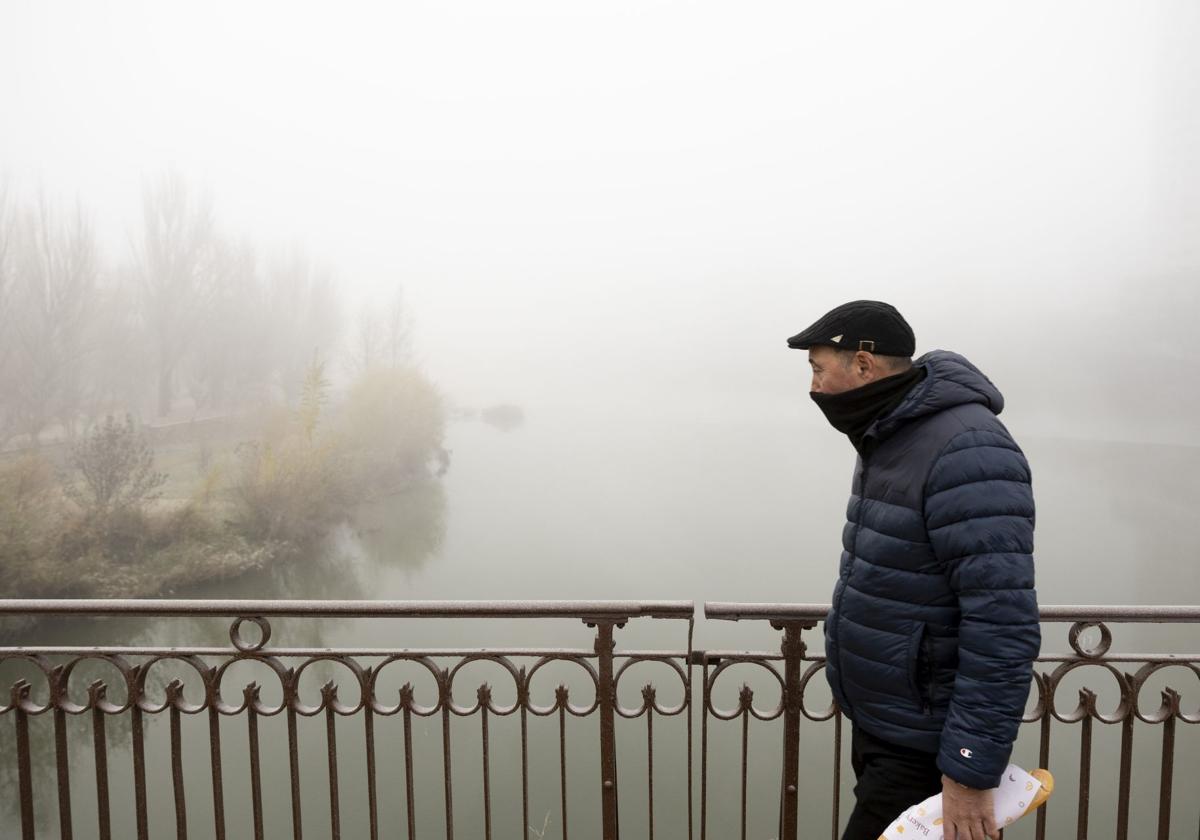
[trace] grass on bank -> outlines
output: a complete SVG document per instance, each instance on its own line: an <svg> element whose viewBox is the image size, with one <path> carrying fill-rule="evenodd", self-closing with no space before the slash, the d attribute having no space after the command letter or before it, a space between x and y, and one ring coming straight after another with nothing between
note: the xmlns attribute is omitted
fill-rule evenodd
<svg viewBox="0 0 1200 840"><path fill-rule="evenodd" d="M320 364L311 366L298 407L266 407L248 425L208 431L200 440L181 440L155 448L132 419L105 418L57 459L37 450L0 462L0 589L10 597L147 597L166 595L187 586L229 578L312 555L307 551L363 501L429 475L430 465L443 457L444 404L435 387L416 369L397 367L367 372L334 404Z"/></svg>

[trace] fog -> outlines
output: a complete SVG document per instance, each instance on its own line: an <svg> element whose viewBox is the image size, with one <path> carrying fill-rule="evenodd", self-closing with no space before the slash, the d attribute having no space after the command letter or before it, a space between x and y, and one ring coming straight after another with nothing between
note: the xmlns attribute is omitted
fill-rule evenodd
<svg viewBox="0 0 1200 840"><path fill-rule="evenodd" d="M840 302L864 297L894 303L915 328L918 353L943 347L966 355L1006 394L1005 422L1030 459L1038 507L1037 576L1041 603L1196 603L1194 512L1200 493L1200 346L1192 336L1200 305L1200 13L1193 2L747 4L655 2L147 3L0 3L0 591L14 595L446 598L653 598L825 602L833 585L854 451L810 403L807 359L783 342ZM500 630L453 622L408 631L407 644L547 644L545 624L510 622ZM279 644L395 646L394 630L361 623L280 624ZM223 643L224 626L85 624L114 642ZM700 622L697 647L778 646L773 630ZM1162 635L1122 627L1119 649L1191 649L1193 633L1177 626ZM682 629L632 623L621 643L679 647ZM37 628L37 642L79 643L78 625ZM1054 628L1045 650L1063 651L1065 627ZM1134 810L1149 815L1155 793L1140 791ZM1111 778L1092 787L1096 802L1111 800ZM1024 735L1022 761L1035 761L1035 736ZM123 463L115 485L94 477ZM754 837L774 830L766 808ZM152 819L168 821L165 793Z"/></svg>
<svg viewBox="0 0 1200 840"><path fill-rule="evenodd" d="M295 405L305 365L319 356L336 388L375 347L393 302L405 355L439 391L449 409L446 543L430 549L446 570L454 557L538 558L552 595L603 585L609 595L646 589L633 569L658 557L677 597L715 596L746 581L714 568L756 551L783 559L834 545L853 453L810 405L804 355L786 350L783 339L847 298L892 301L913 323L919 351L948 347L975 361L1007 395L1006 419L1044 485L1041 546L1076 555L1090 511L1074 494L1081 481L1117 510L1132 540L1175 554L1148 518L1192 499L1200 351L1189 337L1200 302L1200 62L1194 49L1200 14L1191 3L862 6L621 3L569 8L557 3L356 5L168 4L7 4L0 19L0 162L10 206L48 206L68 220L77 208L95 232L99 285L155 274L144 203L175 184L228 244L229 277L293 278L308 303L265 298L275 320L308 324L274 351L270 399ZM81 433L105 411L131 411L141 423L205 414L174 370L166 414L148 397L114 397L75 421ZM410 579L401 589L446 597L516 593L512 578L450 574L428 591ZM529 424L506 437L452 419L495 403L517 407ZM833 571L813 559L820 573L794 583L818 601ZM549 557L589 555L596 575L560 568ZM125 355L148 383L156 350ZM150 328L143 303L118 332ZM1119 567L1116 533L1092 535ZM1070 450L1069 442L1169 449ZM178 352L204 359L218 352L199 342ZM1135 515L1151 485L1164 503ZM186 340L230 344L205 327ZM1059 599L1077 597L1064 568ZM604 571L618 553L629 576ZM766 597L763 579L742 594Z"/></svg>
<svg viewBox="0 0 1200 840"><path fill-rule="evenodd" d="M436 382L462 401L578 399L611 414L794 409L802 429L805 368L781 341L841 300L866 296L893 301L914 323L920 349L951 347L976 360L1008 394L1011 415L1046 433L1189 442L1198 402L1175 384L1195 376L1197 352L1184 337L1195 313L1200 151L1196 9L1189 3L1021 3L981 9L950 3L888 5L616 3L570 8L550 2L319 6L300 4L7 4L0 20L0 167L16 188L84 202L111 253L122 253L138 220L142 183L169 167L212 194L218 222L271 248L297 242L334 270L340 287L359 298L402 283L414 315L415 345Z"/></svg>

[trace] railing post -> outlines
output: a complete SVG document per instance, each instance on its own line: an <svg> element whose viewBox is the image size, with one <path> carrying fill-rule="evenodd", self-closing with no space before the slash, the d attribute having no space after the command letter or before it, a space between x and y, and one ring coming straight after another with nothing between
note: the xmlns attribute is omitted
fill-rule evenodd
<svg viewBox="0 0 1200 840"><path fill-rule="evenodd" d="M598 661L598 676L597 697L600 731L600 748L602 812L602 836L604 840L619 840L618 807L617 766L615 728L616 694L614 680L613 657L614 649L613 628L624 623L610 620L586 620L587 626L596 628L595 650Z"/></svg>
<svg viewBox="0 0 1200 840"><path fill-rule="evenodd" d="M806 647L801 637L802 631L814 627L814 622L787 621L771 623L773 628L784 631L781 647L784 663L784 688L783 693L784 715L784 737L780 803L779 840L798 840L798 828L799 730L803 705L801 690L802 665Z"/></svg>

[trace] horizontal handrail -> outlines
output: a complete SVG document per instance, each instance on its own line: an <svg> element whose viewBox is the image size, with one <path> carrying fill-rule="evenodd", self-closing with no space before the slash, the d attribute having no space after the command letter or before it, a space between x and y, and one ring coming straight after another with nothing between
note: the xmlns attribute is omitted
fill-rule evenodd
<svg viewBox="0 0 1200 840"><path fill-rule="evenodd" d="M439 648L264 647L255 649L255 653L279 658L296 657L312 658L333 655L344 658L392 658L398 656L432 658L479 658L494 657L569 658L590 659L598 657L594 649L541 647L537 648L485 648L479 647ZM22 646L0 646L0 655L53 656L148 656L170 657L191 656L224 656L230 653L229 646ZM619 657L635 656L639 659L686 659L689 654L687 650L645 650L627 651L615 647L613 655Z"/></svg>
<svg viewBox="0 0 1200 840"><path fill-rule="evenodd" d="M1044 605L1039 608L1041 621L1061 622L1100 621L1118 623L1200 623L1200 605ZM745 620L792 621L823 621L830 608L830 604L744 603L732 602L704 602L704 618L733 621Z"/></svg>
<svg viewBox="0 0 1200 840"><path fill-rule="evenodd" d="M375 618L394 617L431 618L563 618L617 620L642 617L672 619L691 619L695 611L694 601L552 600L430 600L426 601L233 599L229 600L187 599L0 599L0 615L46 615L50 614L192 616L297 616Z"/></svg>
<svg viewBox="0 0 1200 840"><path fill-rule="evenodd" d="M189 616L298 616L375 618L396 617L427 618L589 618L612 619L638 618L691 619L695 613L695 602L684 600L644 601L604 600L405 600L153 599L0 599L0 615L46 615L53 614ZM1099 621L1121 623L1200 623L1200 605L1045 605L1040 608L1041 620L1051 622ZM828 604L790 603L703 602L704 618L718 620L823 621L830 608Z"/></svg>

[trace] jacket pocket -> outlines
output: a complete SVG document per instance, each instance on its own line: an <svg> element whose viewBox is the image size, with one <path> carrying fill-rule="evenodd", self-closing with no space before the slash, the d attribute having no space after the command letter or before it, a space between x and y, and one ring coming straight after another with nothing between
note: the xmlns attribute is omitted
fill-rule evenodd
<svg viewBox="0 0 1200 840"><path fill-rule="evenodd" d="M929 670L932 664L928 659L927 640L927 629L924 622L915 622L913 630L910 636L907 657L907 671L910 694L917 707L927 714L930 712L930 703L924 683L929 680ZM932 689L931 684L928 689Z"/></svg>

